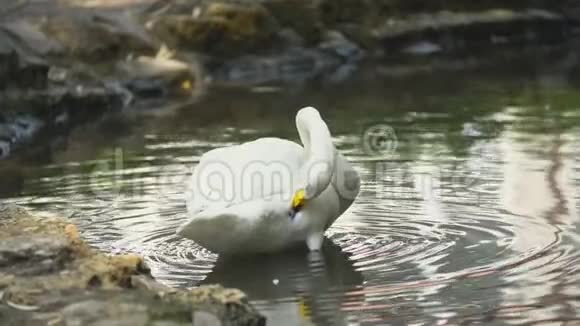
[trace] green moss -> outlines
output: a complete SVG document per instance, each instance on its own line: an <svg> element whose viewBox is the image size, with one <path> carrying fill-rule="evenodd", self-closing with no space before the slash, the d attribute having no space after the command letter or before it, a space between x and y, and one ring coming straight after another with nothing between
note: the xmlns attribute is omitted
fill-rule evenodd
<svg viewBox="0 0 580 326"><path fill-rule="evenodd" d="M264 48L268 43L272 41L278 28L273 18L267 10L261 6L246 6L217 2L208 5L199 17L180 15L172 15L160 17L152 23L151 29L160 37L165 40L172 40L175 45L211 54L222 56L234 56L242 53L254 51Z"/></svg>

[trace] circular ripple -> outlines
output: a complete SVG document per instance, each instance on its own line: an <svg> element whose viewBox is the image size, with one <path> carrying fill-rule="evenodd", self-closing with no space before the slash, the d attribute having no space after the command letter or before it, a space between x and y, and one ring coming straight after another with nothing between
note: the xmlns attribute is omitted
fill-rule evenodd
<svg viewBox="0 0 580 326"><path fill-rule="evenodd" d="M484 162L485 173L470 173L479 162L467 162L440 155L439 161L412 163L363 160L355 164L363 179L363 188L354 205L327 233L330 240L321 255L292 252L258 258L222 259L186 239L178 238L173 231L186 219L182 196L184 180L187 176L190 152L174 159L166 156L168 149L189 148L177 142L159 146L148 146L150 156L133 158L118 174L103 168L115 162L91 162L63 167L64 171L53 171L56 167L49 167L48 176L34 179L29 186L35 190L12 201L39 209L48 208L62 212L78 222L85 238L91 245L112 253L132 252L143 255L158 280L170 286L189 287L204 283L218 283L245 290L263 313L276 315L278 307L299 311L318 324L339 324L346 320L355 324L383 324L386 320L404 323L422 318L426 324L443 320L452 324L454 318L480 318L483 313L501 317L527 308L513 302L549 304L550 297L545 288L562 286L571 292L558 294L572 296L580 292L574 285L575 278L562 276L574 272L580 259L572 243L580 243L576 238L566 239L568 245L563 245L562 225L547 222L541 215L529 216L515 214L502 207L500 166L495 159ZM530 299L519 298L521 288L530 289ZM438 171L430 171L428 166L438 166ZM96 171L89 176L84 172Z"/></svg>

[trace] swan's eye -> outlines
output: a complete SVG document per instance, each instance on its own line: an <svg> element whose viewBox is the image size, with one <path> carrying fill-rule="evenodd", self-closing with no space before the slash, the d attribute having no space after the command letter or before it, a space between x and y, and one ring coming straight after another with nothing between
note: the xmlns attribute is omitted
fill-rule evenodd
<svg viewBox="0 0 580 326"><path fill-rule="evenodd" d="M305 190L303 189L299 189L301 190L296 191L292 200L292 207L294 211L299 211L304 205L306 201L305 194Z"/></svg>

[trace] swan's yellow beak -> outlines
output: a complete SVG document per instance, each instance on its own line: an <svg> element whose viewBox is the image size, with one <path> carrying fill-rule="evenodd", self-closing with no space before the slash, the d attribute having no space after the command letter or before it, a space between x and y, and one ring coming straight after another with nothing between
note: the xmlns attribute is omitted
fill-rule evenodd
<svg viewBox="0 0 580 326"><path fill-rule="evenodd" d="M311 309L306 302L305 298L301 296L300 296L298 301L298 305L299 313L301 316L303 318L307 320L312 316L312 312Z"/></svg>
<svg viewBox="0 0 580 326"><path fill-rule="evenodd" d="M306 202L305 194L305 190L304 189L300 189L298 190L297 190L292 199L292 209L296 212L297 212L303 207Z"/></svg>

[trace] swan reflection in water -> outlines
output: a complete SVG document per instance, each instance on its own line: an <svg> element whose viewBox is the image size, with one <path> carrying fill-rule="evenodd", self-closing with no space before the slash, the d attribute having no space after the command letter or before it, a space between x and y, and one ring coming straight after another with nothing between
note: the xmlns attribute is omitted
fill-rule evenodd
<svg viewBox="0 0 580 326"><path fill-rule="evenodd" d="M362 274L354 270L353 264L346 253L342 252L340 247L327 239L320 252L308 252L306 248L275 254L267 255L220 257L213 270L202 283L207 284L221 283L224 287L238 288L247 294L254 304L267 318L268 324L277 325L309 325L313 324L328 325L347 325L346 314L341 311L346 292L362 286L363 282Z"/></svg>

